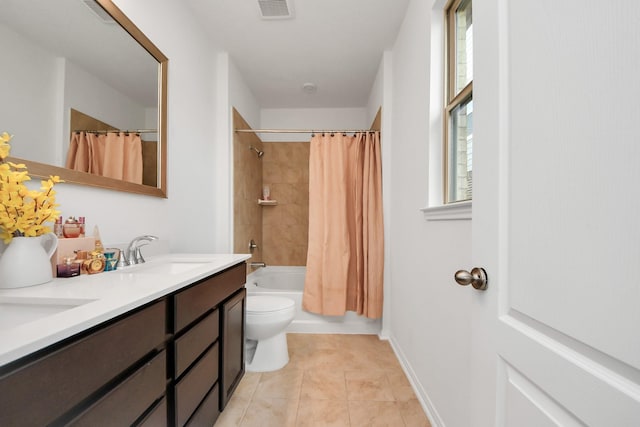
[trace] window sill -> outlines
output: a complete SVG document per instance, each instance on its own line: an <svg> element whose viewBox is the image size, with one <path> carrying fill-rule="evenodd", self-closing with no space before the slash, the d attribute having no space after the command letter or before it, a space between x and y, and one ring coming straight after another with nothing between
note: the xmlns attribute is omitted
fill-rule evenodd
<svg viewBox="0 0 640 427"><path fill-rule="evenodd" d="M424 214L426 221L438 221L461 220L472 220L472 201L466 201L464 202L460 202L439 206L422 208L421 210Z"/></svg>

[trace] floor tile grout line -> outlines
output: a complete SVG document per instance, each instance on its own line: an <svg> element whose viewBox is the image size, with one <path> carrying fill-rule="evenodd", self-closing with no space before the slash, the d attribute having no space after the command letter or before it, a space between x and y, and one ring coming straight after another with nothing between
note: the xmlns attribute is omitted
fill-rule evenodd
<svg viewBox="0 0 640 427"><path fill-rule="evenodd" d="M246 406L243 410L239 423L239 427L241 427L244 421L244 419L246 415L249 408L253 402L253 399L258 388L258 386L262 377L262 373L258 373L257 375L258 377L255 388L252 390L251 395L249 398L248 404Z"/></svg>
<svg viewBox="0 0 640 427"><path fill-rule="evenodd" d="M298 401L296 409L296 415L294 423L295 426L299 425L298 424L298 417L300 413L301 400L302 394L302 386L304 382L305 372L304 368L303 370L302 368L302 378L300 383L300 387L298 393Z"/></svg>
<svg viewBox="0 0 640 427"><path fill-rule="evenodd" d="M351 408L351 404L349 398L349 392L347 383L347 379L346 370L343 369L342 371L344 382L345 391L345 395L347 406L347 413L349 420L349 427L353 426L352 425Z"/></svg>

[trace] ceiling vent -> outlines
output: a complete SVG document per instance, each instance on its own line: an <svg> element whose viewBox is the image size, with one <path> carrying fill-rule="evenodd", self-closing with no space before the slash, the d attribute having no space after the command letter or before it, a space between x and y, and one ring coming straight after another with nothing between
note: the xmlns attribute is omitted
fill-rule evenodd
<svg viewBox="0 0 640 427"><path fill-rule="evenodd" d="M108 12L104 9L94 0L81 0L93 13L100 21L106 24L115 24L116 22Z"/></svg>
<svg viewBox="0 0 640 427"><path fill-rule="evenodd" d="M292 0L258 0L262 20L263 19L286 19L293 18L293 9L291 4Z"/></svg>

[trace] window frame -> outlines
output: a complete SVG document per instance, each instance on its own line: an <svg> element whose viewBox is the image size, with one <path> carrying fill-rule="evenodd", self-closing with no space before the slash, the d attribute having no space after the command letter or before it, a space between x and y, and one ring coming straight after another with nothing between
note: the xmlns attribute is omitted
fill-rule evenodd
<svg viewBox="0 0 640 427"><path fill-rule="evenodd" d="M450 201L450 154L451 144L450 137L452 133L451 129L452 117L451 112L458 107L473 100L473 79L456 93L456 48L457 44L456 31L456 12L465 0L451 0L444 9L444 17L445 29L444 40L445 44L444 73L445 82L444 87L444 103L443 140L443 202L445 205L458 203L469 202L473 199L473 195L469 199ZM468 0L471 4L474 0Z"/></svg>

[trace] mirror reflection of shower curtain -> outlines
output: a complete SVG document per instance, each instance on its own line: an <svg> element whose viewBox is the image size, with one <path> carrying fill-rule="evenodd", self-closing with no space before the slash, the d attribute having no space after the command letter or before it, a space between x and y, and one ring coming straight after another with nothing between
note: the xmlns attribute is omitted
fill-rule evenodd
<svg viewBox="0 0 640 427"><path fill-rule="evenodd" d="M381 157L379 137L378 132L364 132L349 136L338 133L312 136L310 148L309 191L309 242L303 300L303 309L315 313L327 315L344 315L346 311L354 311L369 318L380 318L382 314L383 290L383 235Z"/></svg>
<svg viewBox="0 0 640 427"><path fill-rule="evenodd" d="M66 164L66 168L134 183L142 184L143 161L142 156L142 142L139 134L120 132L109 132L105 134L99 134L83 132L73 132L71 139Z"/></svg>

